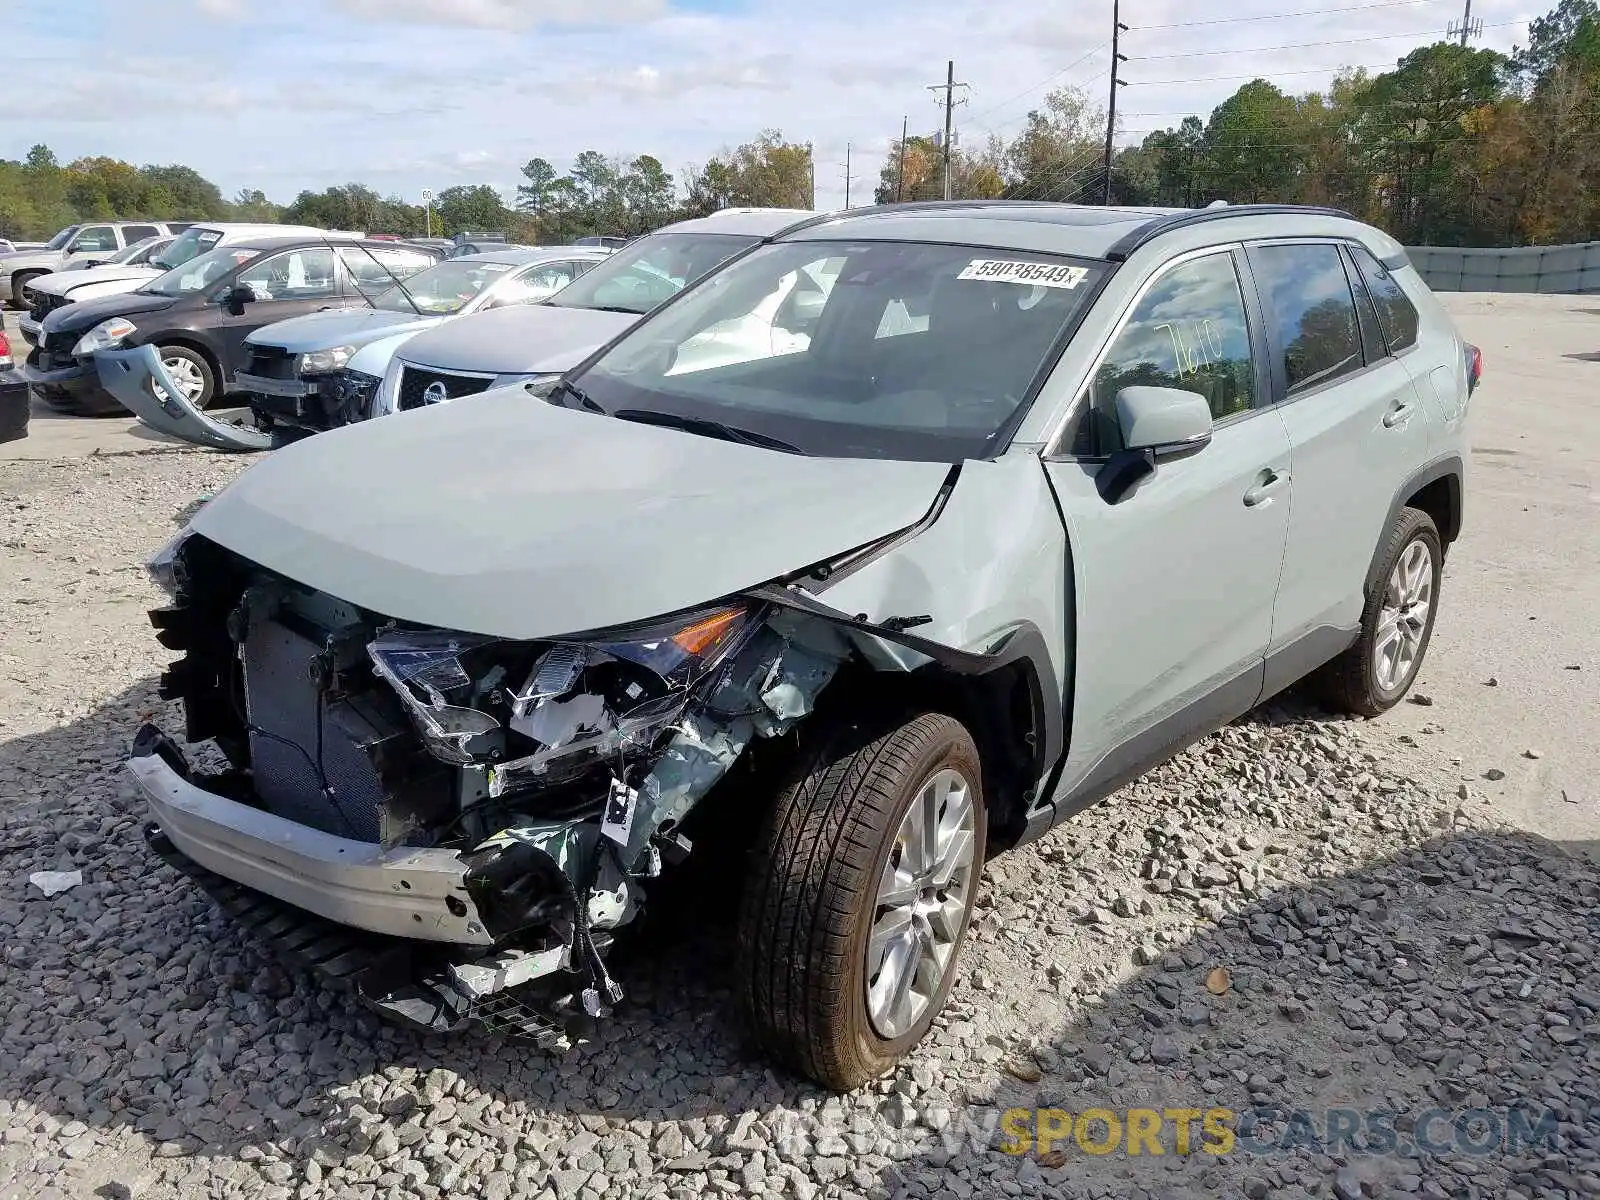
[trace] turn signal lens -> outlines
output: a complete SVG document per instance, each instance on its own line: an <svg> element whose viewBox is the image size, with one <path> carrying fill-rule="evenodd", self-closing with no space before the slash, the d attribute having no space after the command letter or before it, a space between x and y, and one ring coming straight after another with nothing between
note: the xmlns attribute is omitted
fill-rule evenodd
<svg viewBox="0 0 1600 1200"><path fill-rule="evenodd" d="M673 634L670 641L686 653L700 658L713 649L736 628L746 610L741 607L734 607L717 612Z"/></svg>

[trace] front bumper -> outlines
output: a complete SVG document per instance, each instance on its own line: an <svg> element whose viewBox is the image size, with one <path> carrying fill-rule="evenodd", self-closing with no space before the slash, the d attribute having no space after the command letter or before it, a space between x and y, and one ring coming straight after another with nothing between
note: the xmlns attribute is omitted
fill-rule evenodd
<svg viewBox="0 0 1600 1200"><path fill-rule="evenodd" d="M317 394L318 389L317 379L306 380L302 378L282 379L257 375L245 372L235 372L235 389L243 392L275 397L296 398Z"/></svg>
<svg viewBox="0 0 1600 1200"><path fill-rule="evenodd" d="M399 938L485 947L493 943L465 886L465 866L455 851L401 848L386 853L378 844L354 841L304 826L194 786L159 751L166 738L149 725L138 736L128 766L164 836L185 856L210 871L344 926Z"/></svg>
<svg viewBox="0 0 1600 1200"><path fill-rule="evenodd" d="M25 316L19 319L18 325L23 338L29 346L36 346L40 340L41 324L30 316Z"/></svg>
<svg viewBox="0 0 1600 1200"><path fill-rule="evenodd" d="M49 405L56 410L77 415L105 415L123 413L124 409L114 396L102 388L94 364L75 360L73 366L46 370L28 362L16 367L14 373Z"/></svg>

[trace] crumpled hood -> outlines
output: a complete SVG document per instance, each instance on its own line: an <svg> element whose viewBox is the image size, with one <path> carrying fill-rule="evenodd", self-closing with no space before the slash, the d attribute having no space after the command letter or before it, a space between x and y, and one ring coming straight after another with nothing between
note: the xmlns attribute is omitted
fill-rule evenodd
<svg viewBox="0 0 1600 1200"><path fill-rule="evenodd" d="M533 304L489 310L461 317L412 340L400 356L405 362L432 369L490 374L522 374L563 372L583 361L588 355L642 318L635 315Z"/></svg>
<svg viewBox="0 0 1600 1200"><path fill-rule="evenodd" d="M312 313L277 322L256 331L247 340L250 344L280 347L292 353L303 353L345 345L359 347L378 338L410 329L420 331L441 323L443 317L422 317L415 314L365 308Z"/></svg>
<svg viewBox="0 0 1600 1200"><path fill-rule="evenodd" d="M518 387L491 390L469 403L430 407L345 427L285 447L248 470L200 510L191 525L197 532L291 579L383 614L427 625L523 640L572 634L669 614L755 586L912 525L926 514L950 468L942 463L802 457L551 406Z"/></svg>
<svg viewBox="0 0 1600 1200"><path fill-rule="evenodd" d="M44 320L41 327L45 333L86 331L102 321L119 316L133 319L144 313L168 309L176 303L176 298L129 291L82 301L54 310Z"/></svg>

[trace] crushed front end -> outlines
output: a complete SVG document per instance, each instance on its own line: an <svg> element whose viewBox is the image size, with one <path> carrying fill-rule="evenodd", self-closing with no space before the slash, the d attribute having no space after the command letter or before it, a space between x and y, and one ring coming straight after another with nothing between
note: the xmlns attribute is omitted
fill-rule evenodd
<svg viewBox="0 0 1600 1200"><path fill-rule="evenodd" d="M185 533L150 564L174 602L151 614L162 644L182 655L162 678L162 696L184 701L187 742L217 747L213 770L189 764L178 744L152 725L140 730L129 767L151 808L151 848L201 882L227 909L293 959L353 988L373 1007L420 1027L451 1032L474 1024L555 1044L572 1024L602 1016L622 995L604 960L614 931L640 915L645 882L691 850L679 825L755 739L779 735L806 716L850 650L831 623L779 605L739 598L654 623L566 639L520 641L421 627L364 610L274 574L198 534Z"/></svg>

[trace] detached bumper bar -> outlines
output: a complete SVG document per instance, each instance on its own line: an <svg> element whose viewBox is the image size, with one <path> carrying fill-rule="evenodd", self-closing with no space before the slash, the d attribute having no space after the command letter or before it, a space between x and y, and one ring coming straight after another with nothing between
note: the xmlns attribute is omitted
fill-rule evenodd
<svg viewBox="0 0 1600 1200"><path fill-rule="evenodd" d="M191 783L162 750L176 757L175 747L153 726L142 728L127 766L145 797L161 832L177 850L206 870L347 927L409 940L487 947L493 943L464 884L465 867L454 851L404 848L385 853L380 845L351 840L312 829L204 790Z"/></svg>

